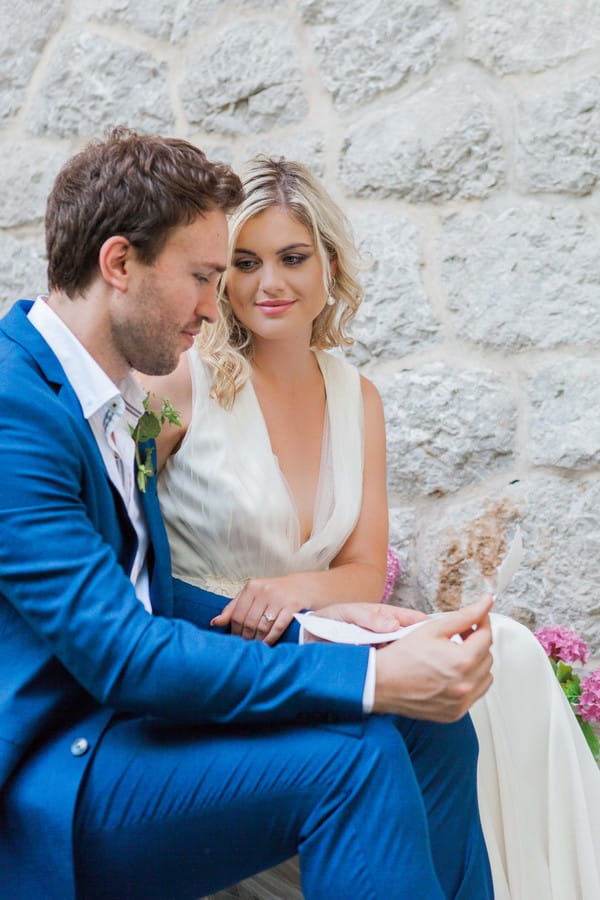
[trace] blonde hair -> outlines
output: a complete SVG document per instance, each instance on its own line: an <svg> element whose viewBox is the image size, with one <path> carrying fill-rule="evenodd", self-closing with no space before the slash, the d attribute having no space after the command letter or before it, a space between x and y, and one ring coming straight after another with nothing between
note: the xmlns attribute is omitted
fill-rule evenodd
<svg viewBox="0 0 600 900"><path fill-rule="evenodd" d="M307 228L313 239L323 267L324 286L334 300L333 305L326 305L313 322L311 340L312 349L326 349L350 345L353 341L345 330L356 313L362 298L362 288L358 280L359 256L351 235L350 225L343 213L321 185L303 165L283 158L276 160L260 155L250 161L243 183L245 198L231 216L228 266L230 266L238 234L248 220L272 207L279 207L286 210ZM237 393L251 376L250 362L253 352L252 334L236 317L227 298L227 271L222 280L217 301L219 315L216 323L204 326L198 339L201 355L213 368L213 381L211 393L224 408L231 408ZM335 284L330 284L330 263L336 261Z"/></svg>

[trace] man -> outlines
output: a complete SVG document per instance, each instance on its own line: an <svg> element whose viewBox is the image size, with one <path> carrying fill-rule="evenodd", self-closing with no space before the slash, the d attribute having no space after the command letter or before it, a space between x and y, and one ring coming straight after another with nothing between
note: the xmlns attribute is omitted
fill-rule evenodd
<svg viewBox="0 0 600 900"><path fill-rule="evenodd" d="M226 260L226 214L241 198L238 178L188 143L118 131L75 156L58 175L46 209L49 297L18 303L0 323L0 592L0 751L1 819L0 866L4 898L25 898L191 898L217 889L300 852L304 895L314 897L483 898L491 896L489 871L475 804L476 744L466 710L490 685L490 633L486 601L424 626L387 649L284 643L275 648L201 630L174 607L168 552L151 476L143 494L136 489L134 467L144 465L130 433L144 407L130 369L161 375L172 370L204 321L214 319L216 286ZM415 614L393 608L354 605L325 611L381 631L412 621ZM449 641L453 632L470 633L462 645Z"/></svg>

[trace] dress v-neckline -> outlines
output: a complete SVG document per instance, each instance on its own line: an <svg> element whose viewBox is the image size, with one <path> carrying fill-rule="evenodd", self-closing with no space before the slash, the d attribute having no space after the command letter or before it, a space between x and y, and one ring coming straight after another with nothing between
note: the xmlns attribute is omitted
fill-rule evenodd
<svg viewBox="0 0 600 900"><path fill-rule="evenodd" d="M280 465L279 460L273 450L265 417L251 377L248 382L252 397L257 409L258 415L269 456L272 460L279 479L284 488L294 514L298 532L299 547L304 547L315 535L315 526L319 519L320 506L323 495L323 480L327 466L328 449L330 444L330 421L328 388L326 374L320 360L319 355L314 353L322 377L325 393L325 406L322 431L320 463L312 515L312 521L311 530L307 538L303 540L298 506L292 489Z"/></svg>

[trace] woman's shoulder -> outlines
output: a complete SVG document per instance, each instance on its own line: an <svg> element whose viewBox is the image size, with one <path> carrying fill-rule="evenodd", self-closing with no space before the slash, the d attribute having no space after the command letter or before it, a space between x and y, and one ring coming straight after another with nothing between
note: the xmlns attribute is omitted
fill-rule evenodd
<svg viewBox="0 0 600 900"><path fill-rule="evenodd" d="M364 375L360 374L360 384L364 402L368 402L377 405L382 405L381 397L378 389L374 383Z"/></svg>
<svg viewBox="0 0 600 900"><path fill-rule="evenodd" d="M360 390L364 403L377 408L381 407L381 400L379 392L374 383L360 372L359 368L340 354L317 349L316 354L322 371L327 375L345 380L346 384L355 384Z"/></svg>
<svg viewBox="0 0 600 900"><path fill-rule="evenodd" d="M323 350L314 350L322 372L326 375L336 376L359 382L360 375L357 367L339 353Z"/></svg>

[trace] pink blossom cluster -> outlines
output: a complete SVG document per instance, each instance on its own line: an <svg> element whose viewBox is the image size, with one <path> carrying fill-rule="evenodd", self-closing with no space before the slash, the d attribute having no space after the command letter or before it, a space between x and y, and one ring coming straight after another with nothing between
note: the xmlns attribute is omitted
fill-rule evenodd
<svg viewBox="0 0 600 900"><path fill-rule="evenodd" d="M385 587L382 598L382 602L386 602L391 596L401 573L401 567L399 559L394 550L390 547L388 547L387 554L387 567Z"/></svg>
<svg viewBox="0 0 600 900"><path fill-rule="evenodd" d="M585 664L590 653L587 644L577 633L562 626L546 626L535 632L535 636L542 646L547 655L555 660L561 660L567 663L579 661Z"/></svg>
<svg viewBox="0 0 600 900"><path fill-rule="evenodd" d="M581 682L581 692L577 711L581 718L588 721L596 720L600 722L600 669L596 669L589 674L582 677Z"/></svg>

